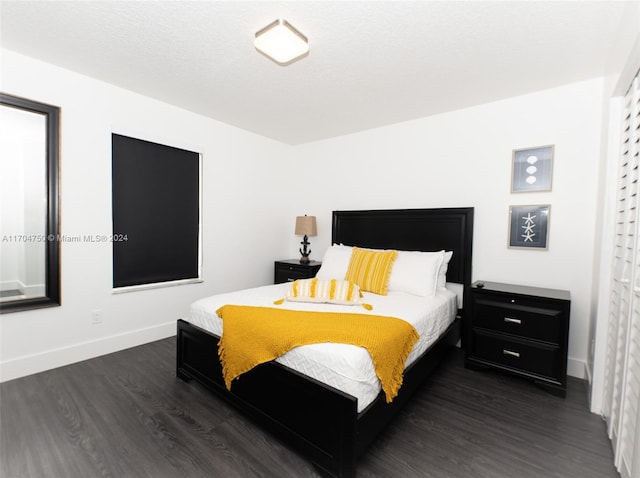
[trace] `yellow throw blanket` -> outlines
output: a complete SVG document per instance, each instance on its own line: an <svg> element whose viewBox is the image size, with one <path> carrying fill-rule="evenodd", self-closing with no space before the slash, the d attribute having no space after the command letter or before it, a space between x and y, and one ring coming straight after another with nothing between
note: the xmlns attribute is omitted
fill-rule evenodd
<svg viewBox="0 0 640 478"><path fill-rule="evenodd" d="M390 402L395 398L402 383L405 362L419 336L414 327L407 322L398 318L372 315L329 312L314 312L251 306L224 305L215 312L223 321L223 332L218 351L222 366L226 387L230 390L232 380L256 366L281 356L296 346L327 342L351 344L366 348L371 356L376 372L386 396L386 401Z"/></svg>

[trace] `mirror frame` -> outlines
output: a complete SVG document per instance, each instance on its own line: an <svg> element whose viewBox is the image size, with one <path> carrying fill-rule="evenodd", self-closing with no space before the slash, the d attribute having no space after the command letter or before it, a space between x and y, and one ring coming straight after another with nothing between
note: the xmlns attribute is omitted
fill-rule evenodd
<svg viewBox="0 0 640 478"><path fill-rule="evenodd" d="M47 191L46 230L47 240L45 244L45 295L36 297L0 302L0 313L7 313L61 305L60 266L60 221L59 183L60 111L59 107L37 102L3 93L0 93L0 105L44 115L46 120L46 171Z"/></svg>

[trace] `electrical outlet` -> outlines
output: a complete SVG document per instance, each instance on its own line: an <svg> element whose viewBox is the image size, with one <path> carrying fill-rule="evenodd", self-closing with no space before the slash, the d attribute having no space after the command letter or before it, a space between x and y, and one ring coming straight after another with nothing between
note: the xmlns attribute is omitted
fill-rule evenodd
<svg viewBox="0 0 640 478"><path fill-rule="evenodd" d="M96 309L98 310L93 310L91 313L91 321L93 325L101 324L103 320L103 314L102 310Z"/></svg>

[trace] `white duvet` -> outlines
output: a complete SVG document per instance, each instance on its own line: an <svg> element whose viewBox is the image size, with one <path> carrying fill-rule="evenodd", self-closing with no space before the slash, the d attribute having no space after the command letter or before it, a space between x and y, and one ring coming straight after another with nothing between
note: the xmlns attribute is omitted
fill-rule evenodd
<svg viewBox="0 0 640 478"><path fill-rule="evenodd" d="M218 336L223 334L223 323L215 313L218 308L227 304L260 306L298 310L343 312L397 317L405 320L413 325L421 337L406 360L405 367L417 359L447 328L455 318L457 310L457 298L455 293L445 289L439 290L433 297L421 297L400 292L390 292L387 296L365 293L364 302L373 305L371 312L360 306L349 306L293 302L286 301L283 305L273 305L274 301L283 297L290 285L285 283L221 294L198 300L192 304L189 322ZM354 345L331 343L321 343L296 347L275 361L358 398L358 413L365 408L377 397L381 389L371 358L366 349Z"/></svg>

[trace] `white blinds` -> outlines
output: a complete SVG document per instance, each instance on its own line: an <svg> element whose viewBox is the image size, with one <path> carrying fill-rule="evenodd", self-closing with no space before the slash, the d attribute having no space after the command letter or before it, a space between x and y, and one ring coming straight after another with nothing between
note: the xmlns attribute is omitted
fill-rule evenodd
<svg viewBox="0 0 640 478"><path fill-rule="evenodd" d="M615 463L623 478L640 477L640 292L640 241L638 237L638 208L640 153L640 87L637 75L625 97L621 154L619 166L613 282L610 297L610 315L606 366L604 410L615 453Z"/></svg>

